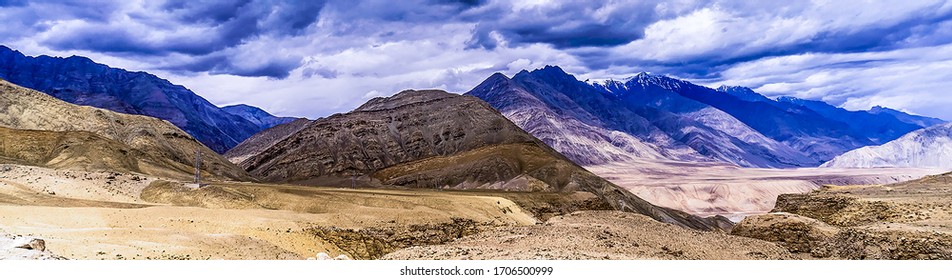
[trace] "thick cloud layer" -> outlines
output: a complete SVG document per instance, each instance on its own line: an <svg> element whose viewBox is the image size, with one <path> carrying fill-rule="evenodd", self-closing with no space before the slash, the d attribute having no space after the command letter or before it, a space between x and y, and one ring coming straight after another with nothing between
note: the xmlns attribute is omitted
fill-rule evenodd
<svg viewBox="0 0 952 280"><path fill-rule="evenodd" d="M500 0L316 1L273 0L191 1L0 1L0 18L6 25L0 32L0 43L32 55L82 55L117 67L154 72L193 89L217 104L252 103L279 114L316 117L351 109L373 96L388 95L406 88L440 88L462 93L494 72L509 73L556 64L584 78L622 78L643 71L666 74L713 86L723 84L747 86L769 95L787 95L824 100L856 110L881 105L952 120L952 100L945 92L952 84L952 2L948 1L743 1L590 1Z"/></svg>

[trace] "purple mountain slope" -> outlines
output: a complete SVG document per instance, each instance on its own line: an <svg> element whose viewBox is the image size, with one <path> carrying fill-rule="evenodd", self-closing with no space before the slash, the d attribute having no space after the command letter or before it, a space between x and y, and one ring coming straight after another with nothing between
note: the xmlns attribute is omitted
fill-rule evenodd
<svg viewBox="0 0 952 280"><path fill-rule="evenodd" d="M0 45L0 78L16 84L46 93L70 103L101 108L123 113L151 116L168 121L182 129L213 150L222 153L254 134L266 128L241 116L236 116L214 105L186 88L145 72L132 72L97 63L85 57L73 56L66 58L44 56L30 57Z"/></svg>
<svg viewBox="0 0 952 280"><path fill-rule="evenodd" d="M827 118L840 121L845 123L853 130L867 138L875 144L882 144L898 138L912 131L922 128L924 127L913 122L905 122L891 114L876 114L865 111L851 111L833 106L825 102L812 100L807 100L791 97L779 97L777 100L782 103L787 103L805 107ZM884 108L887 111L892 109ZM910 115L912 118L918 117Z"/></svg>
<svg viewBox="0 0 952 280"><path fill-rule="evenodd" d="M541 69L520 72L510 79L501 74L495 74L467 93L485 100L515 123L578 163L586 165L628 161L634 159L665 159L681 161L720 161L747 167L784 167L815 166L847 151L892 140L906 133L941 120L911 115L885 108L857 112L849 111L821 102L782 98L778 101L759 94L748 88L723 86L716 90L678 79L642 73L623 81L610 80L591 84L582 82L555 66L548 66Z"/></svg>
<svg viewBox="0 0 952 280"><path fill-rule="evenodd" d="M947 123L947 121L941 119L921 116L909 114L904 112L893 109L880 106L875 106L866 112L871 114L882 115L890 115L895 117L899 120L903 122L914 124L921 127L931 127L940 124Z"/></svg>
<svg viewBox="0 0 952 280"><path fill-rule="evenodd" d="M645 82L651 83L682 96L708 105L718 109L730 115L764 135L806 154L815 161L822 162L830 159L835 156L856 148L873 144L868 138L854 131L845 123L827 118L813 111L799 108L793 110L776 106L772 100L749 101L751 96L739 97L734 94L729 94L681 80L659 75L645 75Z"/></svg>
<svg viewBox="0 0 952 280"><path fill-rule="evenodd" d="M588 165L624 161L641 158L689 161L722 161L750 167L780 167L811 166L819 163L792 149L760 134L731 116L708 105L683 97L657 86L647 85L643 87L645 94L633 94L627 91L611 90L641 85L609 82L601 86L594 86L580 81L557 67L549 66L538 70L520 72L511 79L499 74L494 75L468 93L486 101L523 128L578 163Z"/></svg>

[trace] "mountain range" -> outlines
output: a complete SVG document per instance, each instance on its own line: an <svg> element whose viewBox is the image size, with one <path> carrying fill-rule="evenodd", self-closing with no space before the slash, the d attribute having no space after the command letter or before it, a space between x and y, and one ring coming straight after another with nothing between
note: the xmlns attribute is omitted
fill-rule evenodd
<svg viewBox="0 0 952 280"><path fill-rule="evenodd" d="M65 58L45 56L30 57L0 44L0 78L21 86L36 90L74 104L91 106L121 113L150 116L169 121L194 137L216 152L223 153L257 132L278 124L293 121L293 118L277 118L259 109L248 106L235 106L228 108L219 108L186 88L145 72L132 72L97 63L85 57L73 56Z"/></svg>
<svg viewBox="0 0 952 280"><path fill-rule="evenodd" d="M713 161L730 163L744 167L767 167L776 168L817 166L847 151L860 147L885 143L909 132L942 120L911 115L885 108L866 111L848 111L822 102L788 98L770 99L747 88L722 86L716 90L665 76L642 73L623 81L583 82L556 66L548 66L532 71L521 71L511 78L497 72L466 94L478 97L486 101L518 125L579 164L594 165L638 159L663 159L679 161Z"/></svg>

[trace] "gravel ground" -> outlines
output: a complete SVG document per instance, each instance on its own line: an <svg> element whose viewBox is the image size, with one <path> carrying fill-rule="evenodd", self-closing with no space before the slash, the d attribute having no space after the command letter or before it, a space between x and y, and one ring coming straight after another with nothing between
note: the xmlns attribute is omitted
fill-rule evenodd
<svg viewBox="0 0 952 280"><path fill-rule="evenodd" d="M770 242L718 233L689 230L677 226L657 222L643 215L614 211L583 211L549 219L546 223L533 226L502 227L459 239L449 244L408 248L386 255L382 259L472 259L476 260L489 259L503 260L516 259L534 260L539 259L559 259L580 260L603 259L621 260L640 259L678 259L682 260L705 259L794 259L798 258L786 250Z"/></svg>

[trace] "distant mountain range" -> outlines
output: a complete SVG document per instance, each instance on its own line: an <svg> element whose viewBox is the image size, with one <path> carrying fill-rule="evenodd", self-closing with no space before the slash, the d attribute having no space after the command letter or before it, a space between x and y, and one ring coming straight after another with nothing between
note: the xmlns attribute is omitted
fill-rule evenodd
<svg viewBox="0 0 952 280"><path fill-rule="evenodd" d="M945 122L939 119L910 115L890 108L875 107L867 111L849 111L823 102L786 97L771 99L744 87L724 86L714 89L661 75L642 73L622 81L609 80L600 82L581 81L555 65L531 71L523 70L510 78L498 73L491 76L466 94L481 98L520 127L578 164L591 165L647 159L699 162L723 162L745 167L762 167L777 168L818 166L848 151L867 146L884 144L912 131ZM30 57L0 45L0 78L22 86L37 90L74 104L92 106L117 112L150 116L169 121L217 152L223 154L257 133L297 119L276 117L261 109L246 105L236 105L220 108L185 88L145 72L132 72L96 63L87 58L75 56L64 58L44 56ZM230 156L234 159L245 156L256 147L248 146ZM279 130L261 139L282 140Z"/></svg>
<svg viewBox="0 0 952 280"><path fill-rule="evenodd" d="M224 155L228 160L235 164L239 164L250 157L260 153L288 137L296 133L311 123L312 121L305 119L297 119L296 121L275 126L262 131L254 135L228 151Z"/></svg>
<svg viewBox="0 0 952 280"><path fill-rule="evenodd" d="M944 168L952 171L952 123L945 123L914 131L894 140L879 146L867 146L845 153L822 165L822 167L851 168L909 167Z"/></svg>
<svg viewBox="0 0 952 280"><path fill-rule="evenodd" d="M182 129L218 153L223 153L257 132L278 124L293 121L293 118L277 118L259 109L248 106L233 106L228 109L219 108L186 88L145 72L132 72L97 63L85 57L73 56L66 58L45 56L30 57L0 45L0 77L15 84L43 92L70 103L95 107L122 113L151 116L168 121Z"/></svg>
<svg viewBox="0 0 952 280"><path fill-rule="evenodd" d="M943 120L911 115L882 107L869 111L848 111L822 102L788 98L771 99L743 87L723 87L713 89L669 77L642 73L623 81L582 82L555 66L547 66L541 69L519 72L512 78L496 73L467 93L485 100L515 123L578 163L588 165L624 161L636 158L656 158L683 161L721 161L745 167L798 167L817 166L847 151L864 146L882 144L912 131Z"/></svg>
<svg viewBox="0 0 952 280"><path fill-rule="evenodd" d="M258 131L262 131L275 126L292 122L299 118L287 117L277 117L257 107L243 104L239 104L220 108L224 111L230 114L241 117L257 126Z"/></svg>

